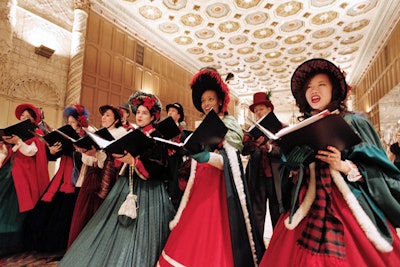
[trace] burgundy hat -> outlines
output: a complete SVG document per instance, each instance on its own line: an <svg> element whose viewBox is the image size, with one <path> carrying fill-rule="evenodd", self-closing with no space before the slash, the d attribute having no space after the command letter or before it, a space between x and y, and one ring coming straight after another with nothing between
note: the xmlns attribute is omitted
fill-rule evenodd
<svg viewBox="0 0 400 267"><path fill-rule="evenodd" d="M331 77L336 78L338 82L340 93L340 100L342 101L346 98L348 89L345 78L341 69L329 61L321 58L315 58L304 62L299 66L297 68L292 76L291 83L291 87L292 93L297 102L304 97L305 92L304 91L305 83L313 76L319 73L326 73L331 75Z"/></svg>
<svg viewBox="0 0 400 267"><path fill-rule="evenodd" d="M198 111L203 112L201 105L201 97L203 93L207 90L212 90L216 92L219 99L222 100L222 106L220 112L224 113L228 110L228 106L230 99L229 93L229 89L225 82L222 79L220 75L216 70L208 68L204 68L197 73L193 77L190 85L192 89L192 100L194 105Z"/></svg>
<svg viewBox="0 0 400 267"><path fill-rule="evenodd" d="M254 109L256 105L264 105L271 108L273 112L274 108L274 106L270 100L269 99L269 93L260 92L253 94L253 103L249 108L254 114Z"/></svg>
<svg viewBox="0 0 400 267"><path fill-rule="evenodd" d="M40 123L41 119L41 113L39 108L31 104L30 104L24 103L26 104L21 104L16 107L15 111L15 115L18 120L19 120L22 114L25 110L30 109L34 112L35 116L35 124L37 125Z"/></svg>

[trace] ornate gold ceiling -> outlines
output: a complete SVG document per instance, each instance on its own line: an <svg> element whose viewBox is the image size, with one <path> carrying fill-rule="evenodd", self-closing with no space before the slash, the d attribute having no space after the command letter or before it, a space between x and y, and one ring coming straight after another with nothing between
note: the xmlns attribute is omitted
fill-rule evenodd
<svg viewBox="0 0 400 267"><path fill-rule="evenodd" d="M354 84L362 77L363 73L386 39L394 25L398 21L400 12L400 0L299 0L295 1L267 0L91 0L92 5L112 16L119 23L125 26L141 40L193 73L205 66L212 66L218 69L223 76L232 71L236 77L230 81L231 92L245 104L251 103L253 93L260 91L272 91L272 99L278 111L292 111L293 103L289 84L292 73L302 61L315 57L323 57L339 65L347 74L347 79L350 84ZM48 0L41 0L39 5L49 5L60 14L56 6L69 4L71 8L74 1L68 0L52 1ZM25 2L39 2L36 0L29 0ZM61 23L59 17L53 20Z"/></svg>
<svg viewBox="0 0 400 267"><path fill-rule="evenodd" d="M354 83L359 79L389 33L393 24L398 18L400 1L368 0L305 0L301 1L241 0L219 0L215 1L199 0L111 0L107 1L97 1L113 12L124 13L127 25L132 25L132 31L136 31L146 41L184 67L194 72L203 66L212 66L218 69L223 76L232 71L236 76L230 83L231 90L245 104L251 103L253 93L260 91L272 91L272 100L281 108L289 108L293 101L291 96L289 82L294 69L304 60L314 57L322 57L330 60L337 64L348 74L347 78L349 83Z"/></svg>

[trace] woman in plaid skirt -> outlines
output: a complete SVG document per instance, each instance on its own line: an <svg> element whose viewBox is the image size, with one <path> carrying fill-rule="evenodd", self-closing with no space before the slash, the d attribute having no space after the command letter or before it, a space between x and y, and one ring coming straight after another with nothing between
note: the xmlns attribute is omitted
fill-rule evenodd
<svg viewBox="0 0 400 267"><path fill-rule="evenodd" d="M400 241L394 227L400 227L400 172L388 159L383 149L378 135L371 124L366 118L347 111L345 102L349 88L341 70L332 63L323 59L312 59L300 65L293 74L291 82L291 89L297 105L306 118L325 110L338 110L340 114L361 139L361 143L342 151L330 145L324 150L314 151L304 145L285 154L287 161L283 163L281 169L282 191L287 211L280 218L275 228L268 248L259 266L398 266L400 262Z"/></svg>

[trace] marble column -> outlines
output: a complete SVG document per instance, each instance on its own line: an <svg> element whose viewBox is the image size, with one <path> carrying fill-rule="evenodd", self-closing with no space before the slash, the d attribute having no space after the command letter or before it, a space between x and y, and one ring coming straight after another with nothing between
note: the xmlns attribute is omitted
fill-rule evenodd
<svg viewBox="0 0 400 267"><path fill-rule="evenodd" d="M80 103L80 98L82 86L83 60L85 44L87 21L88 17L88 13L90 6L89 0L74 0L74 20L73 24L71 45L70 60L70 64L68 76L68 80L65 105L68 105L72 103Z"/></svg>

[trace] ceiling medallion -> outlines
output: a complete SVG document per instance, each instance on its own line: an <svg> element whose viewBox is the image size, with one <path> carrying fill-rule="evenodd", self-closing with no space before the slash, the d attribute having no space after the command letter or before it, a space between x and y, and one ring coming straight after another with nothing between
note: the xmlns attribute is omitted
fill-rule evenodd
<svg viewBox="0 0 400 267"><path fill-rule="evenodd" d="M329 5L336 1L337 0L311 0L311 5L317 7L321 7Z"/></svg>
<svg viewBox="0 0 400 267"><path fill-rule="evenodd" d="M357 31L363 28L368 25L370 21L366 19L362 19L364 20L357 21L349 24L342 29L346 32L350 32Z"/></svg>
<svg viewBox="0 0 400 267"><path fill-rule="evenodd" d="M236 66L240 64L240 62L238 61L229 61L225 63L227 66Z"/></svg>
<svg viewBox="0 0 400 267"><path fill-rule="evenodd" d="M251 8L257 6L259 4L260 0L235 0L236 5L241 8Z"/></svg>
<svg viewBox="0 0 400 267"><path fill-rule="evenodd" d="M334 11L328 11L326 12L325 12L318 14L313 17L312 17L311 21L313 24L320 25L324 24L329 23L338 17L338 13Z"/></svg>
<svg viewBox="0 0 400 267"><path fill-rule="evenodd" d="M251 56L244 59L244 61L248 63L253 63L259 60L259 57L257 56Z"/></svg>
<svg viewBox="0 0 400 267"><path fill-rule="evenodd" d="M214 60L213 58L208 56L203 56L205 57L200 57L199 60L200 61L204 63L209 63L214 61Z"/></svg>
<svg viewBox="0 0 400 267"><path fill-rule="evenodd" d="M352 6L347 10L347 14L350 16L355 16L364 14L368 12L377 6L377 0L364 0Z"/></svg>
<svg viewBox="0 0 400 267"><path fill-rule="evenodd" d="M345 44L345 45L354 43L362 39L364 35L358 34L354 36L344 37L340 42L340 44Z"/></svg>
<svg viewBox="0 0 400 267"><path fill-rule="evenodd" d="M159 28L162 32L172 34L172 33L176 33L179 29L179 27L174 23L166 22L161 24L160 23Z"/></svg>
<svg viewBox="0 0 400 267"><path fill-rule="evenodd" d="M264 76L268 74L268 72L266 71L258 71L254 73L254 75L259 76Z"/></svg>
<svg viewBox="0 0 400 267"><path fill-rule="evenodd" d="M185 36L181 36L174 38L174 40L177 44L184 45L192 44L193 43L193 39L189 37Z"/></svg>
<svg viewBox="0 0 400 267"><path fill-rule="evenodd" d="M248 73L241 73L243 74L239 74L238 77L242 79L246 79L250 77L251 75Z"/></svg>
<svg viewBox="0 0 400 267"><path fill-rule="evenodd" d="M218 70L222 68L222 66L218 64L213 64L209 66L211 67Z"/></svg>
<svg viewBox="0 0 400 267"><path fill-rule="evenodd" d="M335 29L333 28L324 28L326 29L321 29L313 32L312 35L313 38L323 38L327 37L331 35L335 32Z"/></svg>
<svg viewBox="0 0 400 267"><path fill-rule="evenodd" d="M358 50L358 47L348 47L344 49L339 51L338 52L339 55L347 55L353 53Z"/></svg>
<svg viewBox="0 0 400 267"><path fill-rule="evenodd" d="M234 32L238 30L240 27L239 23L234 21L226 21L228 22L221 23L218 27L218 28L221 32L228 33Z"/></svg>
<svg viewBox="0 0 400 267"><path fill-rule="evenodd" d="M265 56L267 58L277 58L281 56L281 53L279 52L269 52L271 53L266 53Z"/></svg>
<svg viewBox="0 0 400 267"><path fill-rule="evenodd" d="M244 43L249 39L244 35L236 35L238 36L234 36L230 38L229 37L229 41L231 44L235 44L235 45Z"/></svg>
<svg viewBox="0 0 400 267"><path fill-rule="evenodd" d="M216 55L220 58L225 59L230 58L234 55L232 53L224 52L220 53L219 53Z"/></svg>
<svg viewBox="0 0 400 267"><path fill-rule="evenodd" d="M293 15L297 13L303 8L303 4L299 2L295 1L289 1L289 2L279 5L276 10L275 10L278 16L286 17L289 16Z"/></svg>
<svg viewBox="0 0 400 267"><path fill-rule="evenodd" d="M265 82L270 80L271 78L267 76L263 76L265 77L261 77L260 76L259 81Z"/></svg>
<svg viewBox="0 0 400 267"><path fill-rule="evenodd" d="M248 84L254 83L254 79L247 79L242 81L245 83ZM248 86L248 85L247 84L247 86Z"/></svg>
<svg viewBox="0 0 400 267"><path fill-rule="evenodd" d="M272 72L277 73L282 73L286 71L286 68L276 68L272 70L274 71Z"/></svg>
<svg viewBox="0 0 400 267"><path fill-rule="evenodd" d="M147 19L154 20L161 18L162 14L162 13L157 7L151 6L147 6L147 5L139 8L139 12L143 17Z"/></svg>
<svg viewBox="0 0 400 267"><path fill-rule="evenodd" d="M223 48L226 46L221 42L213 42L208 44L207 43L207 47L210 49L214 50L218 50Z"/></svg>
<svg viewBox="0 0 400 267"><path fill-rule="evenodd" d="M195 47L187 49L188 52L192 54L200 54L204 53L204 49L199 47Z"/></svg>
<svg viewBox="0 0 400 267"><path fill-rule="evenodd" d="M264 66L264 64L258 63L260 64L255 64L250 66L250 69L255 70L259 70L263 68Z"/></svg>
<svg viewBox="0 0 400 267"><path fill-rule="evenodd" d="M236 73L241 73L245 71L245 68L241 67L243 68L238 67L237 68L233 68L232 71Z"/></svg>
<svg viewBox="0 0 400 267"><path fill-rule="evenodd" d="M302 42L305 38L305 36L303 35L298 34L293 36L292 36L285 39L284 42L287 44L294 44Z"/></svg>
<svg viewBox="0 0 400 267"><path fill-rule="evenodd" d="M302 56L297 56L299 57L294 57L290 59L290 61L296 63L305 61L307 58L308 57Z"/></svg>
<svg viewBox="0 0 400 267"><path fill-rule="evenodd" d="M258 25L263 23L268 19L268 15L266 13L262 12L255 12L257 13L250 14L246 16L245 21L250 25Z"/></svg>
<svg viewBox="0 0 400 267"><path fill-rule="evenodd" d="M264 42L259 45L260 48L263 49L269 49L274 48L279 44L275 41L267 41L269 42Z"/></svg>
<svg viewBox="0 0 400 267"><path fill-rule="evenodd" d="M284 62L283 60L276 60L269 62L269 65L274 66L274 67L282 65Z"/></svg>
<svg viewBox="0 0 400 267"><path fill-rule="evenodd" d="M230 11L230 9L229 5L221 3L216 3L206 7L206 12L210 17L219 18L226 16Z"/></svg>
<svg viewBox="0 0 400 267"><path fill-rule="evenodd" d="M179 10L187 6L187 0L163 0L163 3L167 8L175 10Z"/></svg>
<svg viewBox="0 0 400 267"><path fill-rule="evenodd" d="M242 47L244 48L240 48L236 51L240 54L248 54L253 52L254 50L254 48L252 47Z"/></svg>
<svg viewBox="0 0 400 267"><path fill-rule="evenodd" d="M333 43L329 41L325 41L327 42L322 42L316 43L311 47L316 50L320 50L330 47Z"/></svg>
<svg viewBox="0 0 400 267"><path fill-rule="evenodd" d="M268 28L264 28L262 29L256 30L253 34L255 38L263 39L271 36L274 32L272 29Z"/></svg>
<svg viewBox="0 0 400 267"><path fill-rule="evenodd" d="M304 26L304 22L301 20L293 20L285 23L280 27L283 32L290 32L298 30L302 27Z"/></svg>
<svg viewBox="0 0 400 267"><path fill-rule="evenodd" d="M329 52L322 52L314 54L314 57L317 58L326 58L330 57L331 53Z"/></svg>
<svg viewBox="0 0 400 267"><path fill-rule="evenodd" d="M200 25L202 23L203 19L200 15L192 13L190 13L183 15L181 18L181 22L186 26L191 26L191 27Z"/></svg>
<svg viewBox="0 0 400 267"><path fill-rule="evenodd" d="M208 39L214 37L215 33L214 31L207 29L201 29L203 30L199 30L195 32L196 37L200 38L201 39Z"/></svg>
<svg viewBox="0 0 400 267"><path fill-rule="evenodd" d="M290 54L298 54L303 52L307 49L304 47L294 47L289 49L286 51Z"/></svg>

